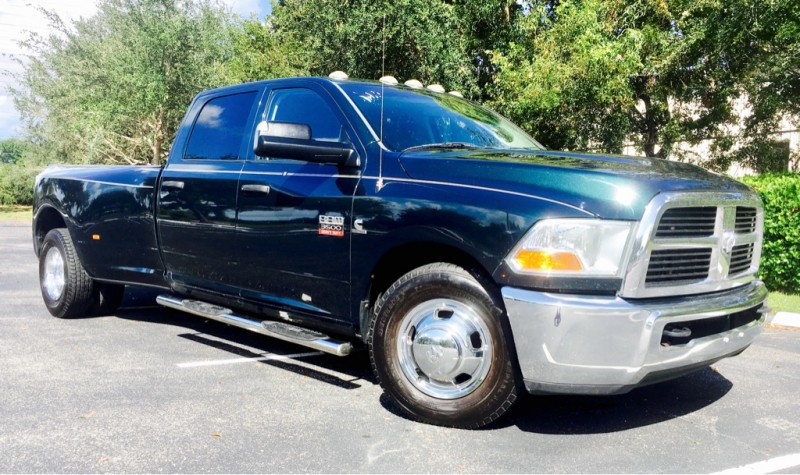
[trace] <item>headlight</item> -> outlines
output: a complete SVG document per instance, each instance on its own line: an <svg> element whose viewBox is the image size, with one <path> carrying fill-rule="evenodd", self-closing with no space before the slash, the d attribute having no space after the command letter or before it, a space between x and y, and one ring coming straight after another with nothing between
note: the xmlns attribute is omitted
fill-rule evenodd
<svg viewBox="0 0 800 475"><path fill-rule="evenodd" d="M522 274L601 277L617 277L621 276L626 247L635 222L586 219L546 219L536 223L505 260L515 272Z"/></svg>

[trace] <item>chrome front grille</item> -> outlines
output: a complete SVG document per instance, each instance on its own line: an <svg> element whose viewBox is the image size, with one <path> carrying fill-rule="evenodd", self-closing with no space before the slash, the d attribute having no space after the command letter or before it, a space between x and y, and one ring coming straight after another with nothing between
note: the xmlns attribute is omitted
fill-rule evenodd
<svg viewBox="0 0 800 475"><path fill-rule="evenodd" d="M756 208L740 206L736 208L735 229L735 233L745 233L754 232L756 227L757 212Z"/></svg>
<svg viewBox="0 0 800 475"><path fill-rule="evenodd" d="M650 262L645 280L647 285L672 285L680 283L688 283L701 282L708 277L712 251L708 248L700 248L696 249L668 249L656 250L651 253Z"/></svg>
<svg viewBox="0 0 800 475"><path fill-rule="evenodd" d="M717 208L712 206L707 206L703 207L674 208L666 210L659 222L656 232L656 238L679 237L705 237L710 236L714 233Z"/></svg>
<svg viewBox="0 0 800 475"><path fill-rule="evenodd" d="M731 253L730 266L728 274L730 276L741 273L747 270L751 267L754 254L754 243L745 244L734 246Z"/></svg>
<svg viewBox="0 0 800 475"><path fill-rule="evenodd" d="M754 280L760 258L763 228L763 214L760 199L753 193L684 193L667 193L659 195L648 205L636 235L621 294L625 297L638 298L693 294L723 290Z"/></svg>

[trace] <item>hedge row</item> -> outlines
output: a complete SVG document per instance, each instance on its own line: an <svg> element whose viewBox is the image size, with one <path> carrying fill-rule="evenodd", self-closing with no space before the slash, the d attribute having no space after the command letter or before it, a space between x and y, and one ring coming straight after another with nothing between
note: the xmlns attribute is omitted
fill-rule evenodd
<svg viewBox="0 0 800 475"><path fill-rule="evenodd" d="M760 276L770 290L796 294L800 292L800 174L764 174L759 176L745 177L742 181L755 189L761 197L764 203L764 241L760 272Z"/></svg>
<svg viewBox="0 0 800 475"><path fill-rule="evenodd" d="M0 163L0 204L5 205L31 205L33 200L33 188L36 175L41 171L40 167L31 166L19 164L12 164Z"/></svg>

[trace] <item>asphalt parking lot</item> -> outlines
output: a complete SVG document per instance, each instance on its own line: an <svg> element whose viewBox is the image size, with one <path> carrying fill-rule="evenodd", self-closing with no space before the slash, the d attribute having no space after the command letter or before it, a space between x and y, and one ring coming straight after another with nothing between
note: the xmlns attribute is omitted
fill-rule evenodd
<svg viewBox="0 0 800 475"><path fill-rule="evenodd" d="M712 473L733 469L754 473L797 473L800 469L800 331L771 328L744 354L682 378L611 397L526 397L508 417L481 431L467 431L428 426L403 419L385 399L374 380L364 351L346 358L324 355L186 314L155 307L153 291L128 288L123 308L115 316L68 320L53 319L42 304L28 225L0 223L0 436L0 472L539 472Z"/></svg>

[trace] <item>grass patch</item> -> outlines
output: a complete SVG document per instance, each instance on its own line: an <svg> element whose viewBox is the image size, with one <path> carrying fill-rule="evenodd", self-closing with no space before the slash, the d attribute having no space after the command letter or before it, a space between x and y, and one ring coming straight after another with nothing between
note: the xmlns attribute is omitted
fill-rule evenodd
<svg viewBox="0 0 800 475"><path fill-rule="evenodd" d="M0 221L32 221L32 206L6 205L0 205Z"/></svg>
<svg viewBox="0 0 800 475"><path fill-rule="evenodd" d="M770 308L777 311L783 311L800 313L800 295L786 294L778 292L770 292L768 303Z"/></svg>

